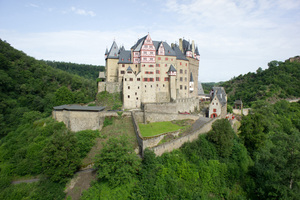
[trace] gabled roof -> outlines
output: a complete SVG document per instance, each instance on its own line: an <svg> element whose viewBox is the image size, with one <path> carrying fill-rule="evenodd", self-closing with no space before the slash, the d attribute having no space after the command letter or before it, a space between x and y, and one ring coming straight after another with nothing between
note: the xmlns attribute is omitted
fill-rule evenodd
<svg viewBox="0 0 300 200"><path fill-rule="evenodd" d="M137 43L130 48L134 50L132 51L140 51L143 44L148 35L145 36L137 41Z"/></svg>
<svg viewBox="0 0 300 200"><path fill-rule="evenodd" d="M167 71L170 72L177 72L177 71L171 63L169 70Z"/></svg>
<svg viewBox="0 0 300 200"><path fill-rule="evenodd" d="M190 74L190 82L194 82L192 72Z"/></svg>
<svg viewBox="0 0 300 200"><path fill-rule="evenodd" d="M117 45L115 41L114 41L109 52L108 53L107 59L108 58L118 58L118 56L119 50Z"/></svg>
<svg viewBox="0 0 300 200"><path fill-rule="evenodd" d="M121 52L120 50L119 59L119 63L124 64L128 64L132 63L131 60L131 51L129 50L122 50Z"/></svg>
<svg viewBox="0 0 300 200"><path fill-rule="evenodd" d="M227 102L226 97L226 93L223 87L213 87L214 94L213 98L217 97L222 105L223 107Z"/></svg>
<svg viewBox="0 0 300 200"><path fill-rule="evenodd" d="M174 45L172 49L174 50L174 51L176 55L176 59L179 60L184 60L188 61L188 60L185 56L181 51L177 45L175 45L175 47Z"/></svg>
<svg viewBox="0 0 300 200"><path fill-rule="evenodd" d="M163 46L165 51L165 55L168 56L176 56L176 53L175 52L168 43L164 42L160 41L162 42L157 41L153 41L153 45L154 45L156 50L156 54L158 54L158 51L161 43Z"/></svg>

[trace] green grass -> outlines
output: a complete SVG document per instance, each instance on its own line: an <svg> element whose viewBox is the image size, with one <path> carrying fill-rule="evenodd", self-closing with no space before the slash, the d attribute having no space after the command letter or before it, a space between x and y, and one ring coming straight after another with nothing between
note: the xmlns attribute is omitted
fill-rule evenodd
<svg viewBox="0 0 300 200"><path fill-rule="evenodd" d="M183 128L183 126L180 126L169 121L164 121L166 122L156 122L148 124L139 124L139 128L142 136L145 137L154 136L163 133L175 131Z"/></svg>

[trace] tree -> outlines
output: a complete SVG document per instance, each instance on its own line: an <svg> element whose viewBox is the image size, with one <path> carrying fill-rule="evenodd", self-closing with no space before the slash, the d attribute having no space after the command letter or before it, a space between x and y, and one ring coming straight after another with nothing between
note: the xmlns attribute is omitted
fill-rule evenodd
<svg viewBox="0 0 300 200"><path fill-rule="evenodd" d="M141 162L131 146L131 144L128 138L124 136L117 138L110 138L104 146L100 151L95 157L95 165L94 165L97 170L97 176L99 179L108 181L110 185L114 187L123 184L127 183L134 179L135 179L136 175L140 169Z"/></svg>
<svg viewBox="0 0 300 200"><path fill-rule="evenodd" d="M255 156L255 165L253 171L257 188L256 187L256 192L258 196L258 199L298 199L300 195L299 180L300 182L300 134L298 130L294 130L294 132L290 135L283 133L279 133L272 136L266 143L265 147L260 149Z"/></svg>
<svg viewBox="0 0 300 200"><path fill-rule="evenodd" d="M55 92L55 104L58 105L70 104L74 103L74 96L72 92L65 86L64 86L60 88Z"/></svg>
<svg viewBox="0 0 300 200"><path fill-rule="evenodd" d="M220 156L225 157L227 157L231 155L233 144L233 140L235 135L234 131L231 126L228 120L226 119L220 119L216 121L215 121L212 126L212 130L208 132L207 137L208 135L208 140L212 142L216 145L217 151L218 151Z"/></svg>
<svg viewBox="0 0 300 200"><path fill-rule="evenodd" d="M64 182L67 178L72 176L80 164L80 160L79 149L77 146L77 138L73 133L68 130L63 130L53 134L53 137L47 146L43 150L43 158L42 165L44 170L44 174L48 176L52 181L59 182Z"/></svg>

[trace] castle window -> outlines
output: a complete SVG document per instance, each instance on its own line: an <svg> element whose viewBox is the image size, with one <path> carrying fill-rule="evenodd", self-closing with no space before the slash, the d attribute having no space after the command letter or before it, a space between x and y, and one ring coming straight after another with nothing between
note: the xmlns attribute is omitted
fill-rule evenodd
<svg viewBox="0 0 300 200"><path fill-rule="evenodd" d="M163 86L164 87L165 87L164 83Z"/></svg>
<svg viewBox="0 0 300 200"><path fill-rule="evenodd" d="M183 81L183 79L184 78L180 77L180 81Z"/></svg>
<svg viewBox="0 0 300 200"><path fill-rule="evenodd" d="M120 59L123 61L124 61L124 58Z"/></svg>
<svg viewBox="0 0 300 200"><path fill-rule="evenodd" d="M148 58L143 58L144 61L148 60L146 59Z"/></svg>
<svg viewBox="0 0 300 200"><path fill-rule="evenodd" d="M126 77L125 80L126 81L127 81Z"/></svg>
<svg viewBox="0 0 300 200"><path fill-rule="evenodd" d="M130 78L130 81L133 81L133 78Z"/></svg>
<svg viewBox="0 0 300 200"><path fill-rule="evenodd" d="M218 105L218 103L215 104Z"/></svg>
<svg viewBox="0 0 300 200"><path fill-rule="evenodd" d="M139 90L139 85L138 88Z"/></svg>
<svg viewBox="0 0 300 200"><path fill-rule="evenodd" d="M149 59L153 61L154 59L155 58L151 58Z"/></svg>
<svg viewBox="0 0 300 200"><path fill-rule="evenodd" d="M140 81L140 78L137 78L137 81Z"/></svg>
<svg viewBox="0 0 300 200"><path fill-rule="evenodd" d="M156 77L156 81L160 81L160 77Z"/></svg>
<svg viewBox="0 0 300 200"><path fill-rule="evenodd" d="M145 87L146 89L146 84Z"/></svg>
<svg viewBox="0 0 300 200"><path fill-rule="evenodd" d="M149 65L149 67L154 67L154 65Z"/></svg>
<svg viewBox="0 0 300 200"><path fill-rule="evenodd" d="M156 70L156 74L160 74L160 71L158 70Z"/></svg>
<svg viewBox="0 0 300 200"><path fill-rule="evenodd" d="M165 64L165 67L167 67L167 64Z"/></svg>
<svg viewBox="0 0 300 200"><path fill-rule="evenodd" d="M187 67L187 62L186 65Z"/></svg>
<svg viewBox="0 0 300 200"><path fill-rule="evenodd" d="M137 92L135 92L135 95L137 95Z"/></svg>
<svg viewBox="0 0 300 200"><path fill-rule="evenodd" d="M128 98L130 98L130 95L128 95Z"/></svg>
<svg viewBox="0 0 300 200"><path fill-rule="evenodd" d="M180 74L184 73L183 72L182 68L181 70L180 68Z"/></svg>
<svg viewBox="0 0 300 200"><path fill-rule="evenodd" d="M173 58L170 60L173 61Z"/></svg>
<svg viewBox="0 0 300 200"><path fill-rule="evenodd" d="M125 74L125 70L124 72L122 69L121 74Z"/></svg>
<svg viewBox="0 0 300 200"><path fill-rule="evenodd" d="M187 86L185 86L185 90L187 90Z"/></svg>
<svg viewBox="0 0 300 200"><path fill-rule="evenodd" d="M130 86L128 86L128 89L130 89Z"/></svg>
<svg viewBox="0 0 300 200"><path fill-rule="evenodd" d="M168 58L168 57L166 57L165 59L167 62Z"/></svg>
<svg viewBox="0 0 300 200"><path fill-rule="evenodd" d="M148 78L144 78L143 81L146 82L148 81ZM145 86L146 86L146 85L145 84Z"/></svg>
<svg viewBox="0 0 300 200"><path fill-rule="evenodd" d="M182 62L180 62L180 65L182 65Z"/></svg>
<svg viewBox="0 0 300 200"><path fill-rule="evenodd" d="M134 66L137 68L137 65Z"/></svg>
<svg viewBox="0 0 300 200"><path fill-rule="evenodd" d="M125 64L122 64L122 67L125 67ZM123 59L122 58L122 60L123 60Z"/></svg>
<svg viewBox="0 0 300 200"><path fill-rule="evenodd" d="M150 55L153 55L154 52L150 52Z"/></svg>
<svg viewBox="0 0 300 200"><path fill-rule="evenodd" d="M160 67L160 64L156 64L156 67Z"/></svg>
<svg viewBox="0 0 300 200"><path fill-rule="evenodd" d="M185 74L187 74L187 70L185 70Z"/></svg>
<svg viewBox="0 0 300 200"><path fill-rule="evenodd" d="M211 104L214 105L214 103Z"/></svg>
<svg viewBox="0 0 300 200"><path fill-rule="evenodd" d="M135 99L138 100L138 97Z"/></svg>
<svg viewBox="0 0 300 200"><path fill-rule="evenodd" d="M143 64L142 67L145 67L145 64Z"/></svg>
<svg viewBox="0 0 300 200"><path fill-rule="evenodd" d="M182 90L182 85L180 85L180 90Z"/></svg>
<svg viewBox="0 0 300 200"><path fill-rule="evenodd" d="M152 78L150 78L150 81L153 82L155 80ZM152 88L152 85L151 86Z"/></svg>
<svg viewBox="0 0 300 200"><path fill-rule="evenodd" d="M152 89L152 84L151 87Z"/></svg>
<svg viewBox="0 0 300 200"><path fill-rule="evenodd" d="M158 57L158 60L161 60L161 57Z"/></svg>
<svg viewBox="0 0 300 200"><path fill-rule="evenodd" d="M213 112L217 112L216 109L213 109Z"/></svg>
<svg viewBox="0 0 300 200"><path fill-rule="evenodd" d="M165 79L165 81L169 81L169 77L165 77L164 81Z"/></svg>

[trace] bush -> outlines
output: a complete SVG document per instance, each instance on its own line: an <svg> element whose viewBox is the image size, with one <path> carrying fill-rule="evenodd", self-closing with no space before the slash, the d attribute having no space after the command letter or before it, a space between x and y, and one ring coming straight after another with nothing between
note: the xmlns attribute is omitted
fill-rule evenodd
<svg viewBox="0 0 300 200"><path fill-rule="evenodd" d="M115 118L111 117L105 117L105 119L103 123L103 127L105 127L113 124L113 119Z"/></svg>

